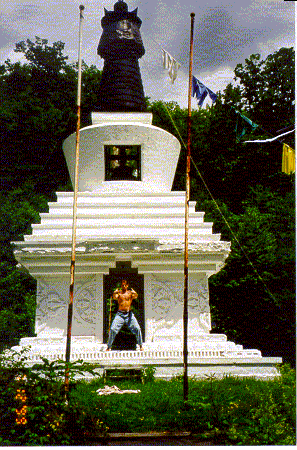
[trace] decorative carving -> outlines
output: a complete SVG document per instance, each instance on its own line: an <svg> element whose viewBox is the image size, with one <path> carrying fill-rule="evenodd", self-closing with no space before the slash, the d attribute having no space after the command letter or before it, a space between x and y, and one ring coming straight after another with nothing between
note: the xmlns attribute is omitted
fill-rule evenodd
<svg viewBox="0 0 297 450"><path fill-rule="evenodd" d="M166 334L168 340L177 339L182 331L183 297L183 289L178 282L175 283L158 280L156 277L152 277L151 283L152 301L152 309L153 313L151 318L147 321L148 329L148 333L151 341L158 337L164 339ZM211 323L209 310L208 291L208 283L206 278L200 281L196 280L192 281L189 287L188 306L191 317L189 319L189 327L192 331L191 335L205 333L209 333L211 327Z"/></svg>
<svg viewBox="0 0 297 450"><path fill-rule="evenodd" d="M38 335L42 334L51 335L62 334L66 323L68 298L69 294L65 284L61 279L56 281L57 287L52 279L50 283L43 280L38 282L36 318L36 331ZM74 293L74 329L77 324L81 330L81 327L86 330L87 334L91 334L95 329L96 318L95 314L96 286L95 276L93 278L77 280ZM55 328L58 327L62 326L62 328Z"/></svg>
<svg viewBox="0 0 297 450"><path fill-rule="evenodd" d="M98 241L91 244L85 241L79 244L75 251L84 254L96 252L106 253L129 252L138 253L138 252L161 253L170 252L177 253L184 253L184 244L182 241L174 240L153 239L147 240L138 239L136 240L127 240L123 241L119 240L115 241L111 240ZM209 253L223 253L223 261L220 265L224 265L224 261L230 251L230 242L199 242L197 238L197 242L189 242L189 254L198 252ZM48 244L45 247L37 246L35 242L31 247L18 247L14 252L15 255L24 254L48 254L71 253L71 246L66 247L65 244L54 243Z"/></svg>
<svg viewBox="0 0 297 450"><path fill-rule="evenodd" d="M197 239L189 242L189 253L200 252L224 252L227 256L231 250L231 243L223 241L215 242L209 241L211 242L202 242ZM159 241L159 245L156 249L160 252L184 252L184 241L175 239L176 240L160 239Z"/></svg>
<svg viewBox="0 0 297 450"><path fill-rule="evenodd" d="M152 300L152 308L156 315L156 316L164 319L176 305L179 301L178 294L171 288L173 287L167 284L168 283L158 281L155 277L152 277L152 291L153 295Z"/></svg>
<svg viewBox="0 0 297 450"><path fill-rule="evenodd" d="M188 303L188 307L191 313L202 313L209 312L209 304L208 287L207 280L205 280L205 285L201 282L196 281L193 285L189 287Z"/></svg>
<svg viewBox="0 0 297 450"><path fill-rule="evenodd" d="M53 317L60 316L65 314L66 306L66 301L54 286L51 286L44 282L39 282L37 292L37 298L36 321L46 321L49 317Z"/></svg>
<svg viewBox="0 0 297 450"><path fill-rule="evenodd" d="M74 314L75 320L81 324L85 322L94 326L96 318L95 316L96 310L95 311L96 289L96 281L95 277L90 278L92 279L77 281L76 287L74 295L77 300L75 304L75 309Z"/></svg>

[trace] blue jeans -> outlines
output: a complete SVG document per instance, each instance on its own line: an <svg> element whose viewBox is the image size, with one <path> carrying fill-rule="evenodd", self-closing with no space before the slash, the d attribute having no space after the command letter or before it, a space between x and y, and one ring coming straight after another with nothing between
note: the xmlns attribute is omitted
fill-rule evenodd
<svg viewBox="0 0 297 450"><path fill-rule="evenodd" d="M132 311L118 311L115 316L112 323L110 330L108 342L107 347L110 349L116 336L121 329L124 324L125 323L130 331L136 336L136 339L139 346L142 346L142 336L140 327L137 320Z"/></svg>

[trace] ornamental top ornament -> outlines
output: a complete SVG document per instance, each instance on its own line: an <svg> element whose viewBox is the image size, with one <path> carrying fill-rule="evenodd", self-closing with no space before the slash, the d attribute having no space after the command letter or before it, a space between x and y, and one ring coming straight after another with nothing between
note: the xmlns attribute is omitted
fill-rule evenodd
<svg viewBox="0 0 297 450"><path fill-rule="evenodd" d="M142 57L145 52L140 33L141 20L137 15L137 8L129 13L127 4L122 0L118 0L114 6L114 11L108 11L104 8L105 14L101 21L103 32L99 42L97 53L105 60L99 88L99 102L98 107L99 111L108 112L141 112L145 111L145 101L141 77L138 63L138 59Z"/></svg>
<svg viewBox="0 0 297 450"><path fill-rule="evenodd" d="M102 27L104 28L110 23L125 19L135 22L138 26L139 29L142 23L142 21L137 15L138 8L131 12L128 11L128 6L123 0L119 0L115 3L114 7L114 11L109 11L104 8L105 14L101 21Z"/></svg>

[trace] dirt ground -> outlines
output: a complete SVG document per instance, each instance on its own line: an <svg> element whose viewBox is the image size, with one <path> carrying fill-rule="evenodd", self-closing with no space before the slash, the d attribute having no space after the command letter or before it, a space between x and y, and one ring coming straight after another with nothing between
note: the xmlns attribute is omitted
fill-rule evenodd
<svg viewBox="0 0 297 450"><path fill-rule="evenodd" d="M105 439L92 439L88 445L93 446L99 445L112 446L212 446L215 444L211 441L203 441L200 437L186 433L188 434L165 435L143 434L126 435L126 437L123 432L122 434L115 434Z"/></svg>

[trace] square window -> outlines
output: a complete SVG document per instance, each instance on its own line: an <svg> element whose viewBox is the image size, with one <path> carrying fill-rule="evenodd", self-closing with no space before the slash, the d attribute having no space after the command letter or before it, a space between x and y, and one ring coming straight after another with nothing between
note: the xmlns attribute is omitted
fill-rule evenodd
<svg viewBox="0 0 297 450"><path fill-rule="evenodd" d="M141 145L108 145L104 147L105 163L105 181L121 181L126 180L133 181L137 181L141 180Z"/></svg>

